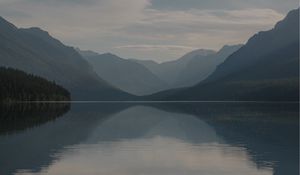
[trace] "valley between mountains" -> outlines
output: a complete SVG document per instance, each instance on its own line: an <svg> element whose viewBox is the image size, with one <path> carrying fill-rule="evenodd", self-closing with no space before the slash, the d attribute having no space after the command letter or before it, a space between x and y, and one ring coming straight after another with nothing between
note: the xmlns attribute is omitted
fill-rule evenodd
<svg viewBox="0 0 300 175"><path fill-rule="evenodd" d="M226 45L219 50L199 49L186 54L176 60L160 63L150 60L140 60L136 58L122 58L112 53L98 53L91 51L86 51L68 46L52 36L46 31L39 28L18 28L3 18L0 18L0 67L11 68L23 71L29 74L34 75L52 82L66 89L70 94L72 100L122 101L149 100L174 101L224 100L251 101L299 101L299 9L290 11L285 18L268 31L260 31L249 39L247 43L238 45ZM70 99L68 96L57 99ZM21 86L15 84L12 86ZM36 100L40 98L32 98Z"/></svg>

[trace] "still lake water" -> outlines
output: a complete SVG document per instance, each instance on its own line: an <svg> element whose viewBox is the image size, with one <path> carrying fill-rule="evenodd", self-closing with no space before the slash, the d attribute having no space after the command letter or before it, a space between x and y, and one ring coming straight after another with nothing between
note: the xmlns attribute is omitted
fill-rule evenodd
<svg viewBox="0 0 300 175"><path fill-rule="evenodd" d="M1 111L0 126L0 175L7 175L13 174L22 175L45 175L180 175L299 175L299 131L298 104L246 103L213 103L137 104L118 104L84 103L82 104L72 104L71 108L67 107L59 107L58 111L53 108L43 107L36 111L31 107L27 107L28 111L21 108Z"/></svg>

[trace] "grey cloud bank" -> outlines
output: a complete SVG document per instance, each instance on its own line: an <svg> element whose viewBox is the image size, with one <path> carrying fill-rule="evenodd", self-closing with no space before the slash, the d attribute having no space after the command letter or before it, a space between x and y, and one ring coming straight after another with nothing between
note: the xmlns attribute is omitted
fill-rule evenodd
<svg viewBox="0 0 300 175"><path fill-rule="evenodd" d="M151 0L152 4L154 8L161 9L174 9L187 10L191 8L204 9L215 9L234 10L246 8L270 8L281 12L286 13L291 10L291 8L295 7L295 8L299 5L299 1L293 0L183 0Z"/></svg>
<svg viewBox="0 0 300 175"><path fill-rule="evenodd" d="M208 48L217 50L226 44L233 44L244 43L250 36L259 31L270 29L278 21L282 19L288 9L296 8L297 1L293 0L288 0L284 2L276 0L264 1L264 5L259 1L254 0L250 1L241 0L237 1L228 0L222 1L203 1L189 0L185 1L155 0L100 0L76 1L66 0L61 1L55 0L44 0L40 1L34 0L0 0L0 15L11 21L20 27L25 27L38 26L48 31L53 35L63 41L67 44L85 49L94 50L101 53L108 52L113 52L123 57L131 58L146 59L152 58L160 61L175 59L194 48Z"/></svg>

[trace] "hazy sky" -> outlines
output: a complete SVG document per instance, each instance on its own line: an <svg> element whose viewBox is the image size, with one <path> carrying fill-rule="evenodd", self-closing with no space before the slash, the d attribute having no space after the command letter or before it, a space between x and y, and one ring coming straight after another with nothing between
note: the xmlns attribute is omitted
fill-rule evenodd
<svg viewBox="0 0 300 175"><path fill-rule="evenodd" d="M110 52L115 53L122 57L128 58L151 59L162 61L176 59L185 53L194 49L201 48L218 49L226 44L232 44L245 43L250 36L261 30L266 30L272 28L275 23L283 18L290 9L298 8L299 0L0 0L0 15L12 22L19 27L27 27L36 26L48 31L52 35L62 41L66 44L84 49L94 50L100 53Z"/></svg>

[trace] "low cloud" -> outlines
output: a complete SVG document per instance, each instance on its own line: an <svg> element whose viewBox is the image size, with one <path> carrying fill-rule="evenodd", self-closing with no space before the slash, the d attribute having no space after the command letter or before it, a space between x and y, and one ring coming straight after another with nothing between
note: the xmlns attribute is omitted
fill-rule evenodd
<svg viewBox="0 0 300 175"><path fill-rule="evenodd" d="M250 9L229 11L219 10L197 10L195 9L187 11L160 11L152 9L148 9L143 13L145 13L144 18L136 23L128 27L127 30L128 33L133 33L140 34L146 36L148 34L155 37L152 39L171 39L177 37L177 38L181 37L186 34L201 34L221 32L222 33L227 31L232 32L240 33L244 31L249 32L257 32L258 29L262 30L266 30L272 27L275 23L283 18L283 15L273 10L269 9Z"/></svg>
<svg viewBox="0 0 300 175"><path fill-rule="evenodd" d="M198 48L205 48L218 49L226 44L236 44L246 42L249 37L258 31L271 29L277 21L282 19L284 15L272 9L262 9L252 8L236 10L225 10L221 9L209 10L198 9L178 10L155 9L151 4L151 0L90 0L84 1L74 0L55 0L51 1L43 0L2 0L0 3L0 15L6 18L21 27L28 27L35 26L40 27L48 31L53 35L67 44L86 49L94 50L100 52L114 52L124 57L131 57L143 59L150 58L154 58L158 61L174 59L178 58L186 52Z"/></svg>
<svg viewBox="0 0 300 175"><path fill-rule="evenodd" d="M130 49L147 50L158 50L156 49L162 50L160 49L167 50L193 50L198 48L194 47L182 46L176 45L127 45L123 46L119 46L114 48L115 49Z"/></svg>
<svg viewBox="0 0 300 175"><path fill-rule="evenodd" d="M257 32L263 30L268 30L272 28L276 22L282 19L285 16L271 9L255 9L233 10L201 10L193 9L186 11L164 11L152 9L145 9L144 12L143 18L135 23L119 31L122 36L132 36L136 39L143 41L138 45L132 45L121 47L116 47L115 50L120 54L126 55L130 57L135 57L139 56L133 51L137 51L145 50L145 54L148 55L147 51L151 50L160 51L160 55L154 54L163 59L177 58L193 48L206 48L218 50L218 49L227 44L236 44L245 43L247 39ZM162 52L167 48L169 49L168 55ZM174 45L180 47L169 47ZM148 43L146 45L142 43Z"/></svg>
<svg viewBox="0 0 300 175"><path fill-rule="evenodd" d="M297 0L183 0L151 0L152 3L154 8L158 9L181 10L187 10L193 8L195 8L203 10L212 9L233 10L249 8L257 9L258 8L270 8L283 13L287 13L289 11L293 8L299 6L299 1Z"/></svg>

